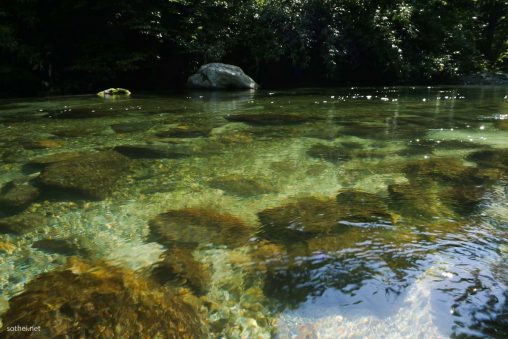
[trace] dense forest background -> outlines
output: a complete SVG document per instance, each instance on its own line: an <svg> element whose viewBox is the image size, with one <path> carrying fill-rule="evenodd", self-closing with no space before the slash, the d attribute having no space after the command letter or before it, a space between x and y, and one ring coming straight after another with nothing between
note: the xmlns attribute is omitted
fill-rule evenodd
<svg viewBox="0 0 508 339"><path fill-rule="evenodd" d="M452 82L464 74L487 70L508 71L508 1L483 0L208 0L3 0L0 9L0 95L30 95L44 93L75 93L93 91L114 85L145 90L177 88L183 85L187 77L202 64L217 61L239 65L265 87L296 85L347 85L414 84Z"/></svg>

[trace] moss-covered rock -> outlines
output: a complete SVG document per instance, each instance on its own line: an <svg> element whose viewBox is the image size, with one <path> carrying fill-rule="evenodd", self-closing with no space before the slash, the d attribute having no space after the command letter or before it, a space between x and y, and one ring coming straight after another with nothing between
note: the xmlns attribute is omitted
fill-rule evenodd
<svg viewBox="0 0 508 339"><path fill-rule="evenodd" d="M407 164L404 171L410 180L438 180L446 182L461 182L468 174L470 168L464 165L462 161L454 158L430 158L428 159L424 159L413 161Z"/></svg>
<svg viewBox="0 0 508 339"><path fill-rule="evenodd" d="M258 213L258 217L263 227L261 234L264 238L276 243L289 244L304 241L318 236L320 237L331 234L340 234L353 226L376 226L395 222L397 216L389 211L381 198L373 194L354 190L345 190L339 192L336 199L325 198L321 199L313 197L299 199L298 201L273 208L266 209Z"/></svg>
<svg viewBox="0 0 508 339"><path fill-rule="evenodd" d="M123 88L110 88L108 89L107 89L97 93L97 95L101 97L116 96L130 96L131 94L132 93L128 90Z"/></svg>
<svg viewBox="0 0 508 339"><path fill-rule="evenodd" d="M341 215L338 204L332 199L321 199L311 197L300 199L296 202L283 205L278 207L266 209L258 213L258 217L263 227L261 235L265 238L276 243L288 244L293 242L302 241L318 235L329 234L340 230L339 220Z"/></svg>
<svg viewBox="0 0 508 339"><path fill-rule="evenodd" d="M7 209L21 209L25 208L38 198L39 194L40 194L39 189L27 183L23 184L18 184L11 182L4 186L0 192L0 210Z"/></svg>
<svg viewBox="0 0 508 339"><path fill-rule="evenodd" d="M206 336L206 330L197 310L173 292L159 290L130 270L108 266L103 263L92 263L72 258L68 265L58 270L43 274L26 285L25 291L10 300L10 307L3 317L3 328L0 332L0 336L7 338L21 338L25 333L7 331L7 327L16 326L41 326L37 336L44 337L141 338L201 338Z"/></svg>
<svg viewBox="0 0 508 339"><path fill-rule="evenodd" d="M128 159L116 152L112 151L106 151L104 152L92 153L84 155L80 157L53 163L45 167L38 178L38 182L43 185L46 193L63 194L76 194L81 198L101 200L108 196L114 189L115 184L120 177L125 174L129 166Z"/></svg>
<svg viewBox="0 0 508 339"><path fill-rule="evenodd" d="M47 117L53 119L91 119L96 118L116 116L125 114L125 110L121 109L94 108L86 107L72 107L70 108L65 108L48 112ZM57 132L52 134L60 136L66 136L71 137L75 134L74 136L81 136L89 134L95 132L85 126L80 133L80 129L74 128L68 129L66 133L63 129L61 134Z"/></svg>
<svg viewBox="0 0 508 339"><path fill-rule="evenodd" d="M81 243L75 239L69 238L65 238L63 239L44 239L35 241L32 245L33 248L46 252L51 253L55 253L70 256L81 256L88 257L91 253L87 248L83 247Z"/></svg>
<svg viewBox="0 0 508 339"><path fill-rule="evenodd" d="M23 234L35 230L39 229L44 226L47 222L47 218L43 215L39 213L28 212L26 209L24 212L11 216L3 218L0 218L0 233Z"/></svg>
<svg viewBox="0 0 508 339"><path fill-rule="evenodd" d="M450 217L454 214L450 207L444 203L440 198L440 188L437 183L430 182L423 184L414 183L400 184L395 184L389 185L388 189L390 200L390 207L405 217L431 219L438 217Z"/></svg>
<svg viewBox="0 0 508 339"><path fill-rule="evenodd" d="M114 150L130 158L137 159L177 159L190 156L194 154L190 149L173 145L150 145L126 145L116 146Z"/></svg>
<svg viewBox="0 0 508 339"><path fill-rule="evenodd" d="M307 152L308 155L314 158L321 159L335 163L350 160L352 157L352 152L345 147L339 146L330 146L322 144L316 144L311 146Z"/></svg>
<svg viewBox="0 0 508 339"><path fill-rule="evenodd" d="M0 253L12 254L17 248L14 244L7 242L0 242ZM0 314L2 313L1 311Z"/></svg>
<svg viewBox="0 0 508 339"><path fill-rule="evenodd" d="M51 132L53 135L64 138L69 138L82 137L101 132L101 130L93 127L83 127L79 128L60 128ZM77 114L79 112L73 112L73 114L76 114L80 117L84 116L85 113L83 111L81 114ZM90 113L89 115L87 112L85 117L89 117ZM106 113L103 114L106 115Z"/></svg>
<svg viewBox="0 0 508 339"><path fill-rule="evenodd" d="M81 157L86 154L84 154L79 152L60 152L62 153L58 153L42 156L36 157L32 159L28 162L28 164L33 165L41 165L43 166L58 162L63 161L74 159Z"/></svg>
<svg viewBox="0 0 508 339"><path fill-rule="evenodd" d="M157 133L157 137L164 138L186 138L207 137L211 132L212 128L208 126L203 126L186 124L182 124L175 127L169 129L165 131Z"/></svg>
<svg viewBox="0 0 508 339"><path fill-rule="evenodd" d="M504 130L508 130L508 120L504 119L506 120L499 120L494 123L494 125L497 129Z"/></svg>
<svg viewBox="0 0 508 339"><path fill-rule="evenodd" d="M242 197L246 197L259 195L274 192L274 188L269 184L258 181L251 179L233 175L224 177L216 178L209 181L209 186L213 188L220 189L226 192L226 193Z"/></svg>
<svg viewBox="0 0 508 339"><path fill-rule="evenodd" d="M177 283L189 287L197 294L203 294L207 292L210 279L210 275L206 266L195 259L190 248L183 246L174 245L162 255L162 259L160 263L156 264L152 271L152 277L162 284L169 282Z"/></svg>
<svg viewBox="0 0 508 339"><path fill-rule="evenodd" d="M487 189L484 185L457 185L456 186L446 187L440 194L440 199L451 208L457 212L461 214L474 212L478 208L480 204L484 199Z"/></svg>
<svg viewBox="0 0 508 339"><path fill-rule="evenodd" d="M41 139L39 140L34 140L22 142L22 144L23 148L31 150L42 149L47 149L58 148L64 145L61 141L50 139Z"/></svg>
<svg viewBox="0 0 508 339"><path fill-rule="evenodd" d="M336 200L340 207L341 213L346 221L359 222L376 222L395 223L397 216L390 212L387 207L382 198L377 195L370 193L357 190L348 189L346 190L341 190L337 195Z"/></svg>
<svg viewBox="0 0 508 339"><path fill-rule="evenodd" d="M143 131L147 130L151 128L155 125L155 123L150 121L136 121L138 122L126 123L122 123L114 124L110 126L115 132L120 134L125 133L127 133Z"/></svg>
<svg viewBox="0 0 508 339"><path fill-rule="evenodd" d="M502 169L507 172L508 168L508 149L488 149L490 150L485 150L474 152L467 156L467 160L475 162L480 166L490 168L497 168Z"/></svg>
<svg viewBox="0 0 508 339"><path fill-rule="evenodd" d="M171 246L175 244L186 244L191 246L204 245L210 243L216 245L226 245L232 247L246 245L253 234L252 228L248 226L241 220L235 216L210 209L198 208L188 208L179 210L172 210L159 215L152 220L149 224L152 236L159 242L166 245Z"/></svg>

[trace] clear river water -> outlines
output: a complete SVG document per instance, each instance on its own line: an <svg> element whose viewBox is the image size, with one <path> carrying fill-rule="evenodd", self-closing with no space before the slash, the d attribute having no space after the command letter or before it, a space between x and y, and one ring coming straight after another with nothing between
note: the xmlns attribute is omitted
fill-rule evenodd
<svg viewBox="0 0 508 339"><path fill-rule="evenodd" d="M11 331L15 325L40 326L38 333L50 338L60 335L93 337L326 338L502 338L508 337L508 87L387 87L383 88L346 88L240 92L208 92L104 98L90 95L23 100L0 100L0 300L1 336L22 338L25 333Z"/></svg>

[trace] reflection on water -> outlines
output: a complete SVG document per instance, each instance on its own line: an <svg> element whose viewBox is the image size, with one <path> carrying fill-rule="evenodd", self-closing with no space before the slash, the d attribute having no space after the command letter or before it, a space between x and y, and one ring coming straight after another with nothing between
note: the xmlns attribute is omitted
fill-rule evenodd
<svg viewBox="0 0 508 339"><path fill-rule="evenodd" d="M112 100L88 96L0 102L0 311L4 336L14 336L6 328L17 325L40 325L45 336L131 336L138 333L148 337L248 337L311 338L363 337L377 338L500 337L508 336L507 257L508 89L500 87L480 88L409 88L311 89L268 92L190 92L182 95L134 97Z"/></svg>

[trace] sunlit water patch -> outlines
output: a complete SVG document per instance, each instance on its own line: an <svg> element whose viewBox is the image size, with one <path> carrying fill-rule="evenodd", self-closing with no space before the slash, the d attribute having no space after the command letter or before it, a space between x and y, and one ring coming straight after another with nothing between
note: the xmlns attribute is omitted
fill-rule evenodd
<svg viewBox="0 0 508 339"><path fill-rule="evenodd" d="M223 93L191 92L180 95L135 96L114 100L88 96L2 102L0 108L0 313L5 327L21 324L40 325L46 336L73 335L77 333L130 336L141 331L144 336L321 338L352 337L380 338L501 337L508 335L507 303L507 197L508 149L506 88L387 88L313 89ZM61 286L57 294L52 286Z"/></svg>

